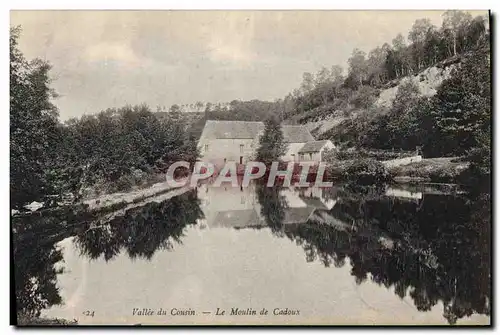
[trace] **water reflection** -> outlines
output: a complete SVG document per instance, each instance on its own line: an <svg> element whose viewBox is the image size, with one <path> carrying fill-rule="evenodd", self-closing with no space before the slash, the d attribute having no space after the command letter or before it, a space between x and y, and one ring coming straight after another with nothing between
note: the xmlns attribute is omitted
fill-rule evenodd
<svg viewBox="0 0 500 335"><path fill-rule="evenodd" d="M158 250L173 248L174 243L180 243L186 226L195 224L203 216L196 193L194 190L161 202L154 201L145 205L109 213L93 213L85 212L77 216L69 212L60 213L56 216L34 216L13 220L12 225L14 232L14 252L16 307L18 314L31 317L39 317L41 310L63 303L57 285L57 275L62 273L64 269L61 264L63 257L61 250L55 243L74 235L73 240L81 255L94 260L103 257L107 262L124 250L129 257L151 259Z"/></svg>
<svg viewBox="0 0 500 335"><path fill-rule="evenodd" d="M285 235L303 247L308 262L318 260L328 267L332 264L336 267L342 267L348 258L352 267L351 273L358 285L368 279L387 288L394 287L397 295L401 298L410 295L419 311L428 311L440 301L444 304L443 315L451 325L459 319L476 313L490 315L490 202L489 195L484 194L473 199L462 196L446 196L431 194L410 193L400 198L393 196L404 192L391 190L382 196L379 189L367 189L363 194L341 190L332 209L326 210L316 207L312 214L300 225L284 225ZM275 191L263 188L261 192L269 193L258 198L264 200L276 197ZM263 216L272 212L283 202L272 202L270 211L262 211ZM274 227L280 225L271 214ZM282 210L288 211L285 204Z"/></svg>
<svg viewBox="0 0 500 335"><path fill-rule="evenodd" d="M113 218L104 222L100 221L90 223L83 232L76 235L74 240L82 254L92 259L96 259L102 256L108 261L112 259L124 249L130 258L140 258L151 259L158 250L169 250L173 248L174 243L180 243L185 227L196 223L198 219L203 217L195 191L191 191L184 194L159 203L151 202L144 206L127 210L123 215L113 215Z"/></svg>
<svg viewBox="0 0 500 335"><path fill-rule="evenodd" d="M490 315L491 286L490 269L490 196L484 193L466 194L457 189L430 186L362 188L334 187L326 189L316 188L269 188L258 184L237 188L204 184L179 196L163 201L156 201L112 213L74 217L67 213L64 217L33 218L13 221L17 311L26 315L39 315L41 310L62 302L57 283L58 274L63 270L60 264L63 255L55 243L69 236L73 236L73 244L82 257L96 262L100 259L111 262L121 255L134 259L149 261L164 250L171 250L176 243L182 243L189 226L208 232L212 229L227 230L266 230L281 241L289 240L303 249L306 262L319 262L325 267L345 268L349 265L352 282L358 285L370 281L393 292L402 299L410 297L418 310L424 312L441 303L443 307L442 316L451 324L464 317L474 314ZM232 245L219 245L230 254ZM279 250L262 250L273 254Z"/></svg>
<svg viewBox="0 0 500 335"><path fill-rule="evenodd" d="M400 298L411 297L419 311L428 311L439 302L443 303L443 317L452 325L459 319L475 313L490 315L490 198L488 194L471 197L451 186L421 186L365 188L335 187L327 189L315 188L269 188L262 185L254 185L246 189L228 188L215 188L205 184L199 192L204 198L205 211L211 212L213 220L206 223L209 227L256 228L269 227L275 236L288 238L303 247L308 262L319 261L326 267L342 267L349 261L352 268L351 273L357 285L369 280L388 288L393 288Z"/></svg>

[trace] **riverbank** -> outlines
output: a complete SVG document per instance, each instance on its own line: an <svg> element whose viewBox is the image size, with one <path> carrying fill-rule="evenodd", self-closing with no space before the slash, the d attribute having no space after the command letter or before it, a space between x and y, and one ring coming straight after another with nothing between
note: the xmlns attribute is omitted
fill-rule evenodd
<svg viewBox="0 0 500 335"><path fill-rule="evenodd" d="M138 189L132 191L126 192L119 192L108 194L103 194L97 197L92 198L84 200L83 203L89 206L89 209L97 209L110 206L114 206L121 203L129 204L141 202L150 198L158 196L166 193L173 190L177 189L179 187L172 187L165 181L163 182L154 184L150 187ZM183 179L179 181L187 180Z"/></svg>
<svg viewBox="0 0 500 335"><path fill-rule="evenodd" d="M423 159L407 164L395 166L388 166L383 162L372 159L364 159L334 160L328 164L326 171L326 179L335 182L349 181L369 184L383 182L412 183L460 183L464 171L468 169L469 163L457 157L440 157Z"/></svg>
<svg viewBox="0 0 500 335"><path fill-rule="evenodd" d="M129 192L124 192L105 194L95 198L85 200L75 204L64 205L57 207L46 208L35 206L28 212L11 212L13 219L21 219L27 217L35 216L39 217L52 216L72 212L72 215L78 217L77 213L83 214L88 213L94 215L106 213L110 213L125 209L133 205L138 205L160 197L164 200L174 196L179 195L188 190L190 187L172 187L165 182L155 184L150 187Z"/></svg>
<svg viewBox="0 0 500 335"><path fill-rule="evenodd" d="M394 181L402 183L409 182L425 182L448 183L452 183L457 182L458 177L469 167L469 163L461 160L457 157L442 157L440 158L427 158L420 161L400 166L389 168L389 172L393 177Z"/></svg>
<svg viewBox="0 0 500 335"><path fill-rule="evenodd" d="M17 322L17 326L75 326L79 323L75 320L70 321L65 319L55 318L32 317L18 315Z"/></svg>

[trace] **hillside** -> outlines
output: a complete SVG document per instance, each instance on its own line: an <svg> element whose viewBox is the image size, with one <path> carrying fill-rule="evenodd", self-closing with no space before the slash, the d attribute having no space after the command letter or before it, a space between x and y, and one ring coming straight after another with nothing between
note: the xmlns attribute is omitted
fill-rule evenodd
<svg viewBox="0 0 500 335"><path fill-rule="evenodd" d="M364 113L371 112L376 112L381 113L391 108L397 92L401 85L411 82L417 85L421 96L427 97L431 97L436 94L437 89L445 79L450 78L451 71L460 64L461 57L453 57L425 69L415 75L406 76L402 78L387 83L384 88L380 89L374 102L376 109L372 110L353 108L350 106L343 110L331 110L328 114L310 118L311 115L323 108L329 108L326 106L321 106L317 108L303 112L285 120L285 123L295 124L296 123L305 125L314 135L317 138L325 138L325 136L335 141L337 138L328 136L336 133L336 127L342 126L344 122L348 120L352 121Z"/></svg>

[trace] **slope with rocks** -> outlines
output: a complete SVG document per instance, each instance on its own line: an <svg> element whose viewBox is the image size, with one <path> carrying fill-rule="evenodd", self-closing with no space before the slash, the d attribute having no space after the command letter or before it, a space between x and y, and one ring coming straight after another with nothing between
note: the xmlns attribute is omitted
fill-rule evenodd
<svg viewBox="0 0 500 335"><path fill-rule="evenodd" d="M425 69L416 75L404 77L387 83L379 92L373 104L375 108L369 112L373 112L382 113L391 108L399 87L404 84L410 81L414 82L418 87L422 96L430 97L436 94L437 89L443 81L449 78L453 69L460 65L461 57L454 57L444 61ZM328 106L322 106L294 116L285 123L300 123L307 127L313 134L317 138L329 137L336 132L336 127L341 127L344 121L356 119L358 116L368 112L366 109L355 108L330 110L326 113L318 113L317 111L323 108L328 109ZM310 116L317 113L317 117Z"/></svg>

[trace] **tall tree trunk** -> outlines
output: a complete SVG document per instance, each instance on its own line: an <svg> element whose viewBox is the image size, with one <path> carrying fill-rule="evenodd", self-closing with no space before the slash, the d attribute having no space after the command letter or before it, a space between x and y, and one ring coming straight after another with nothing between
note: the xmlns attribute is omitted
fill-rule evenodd
<svg viewBox="0 0 500 335"><path fill-rule="evenodd" d="M453 40L453 54L455 57L457 52L456 51L457 38L456 33L454 33Z"/></svg>

